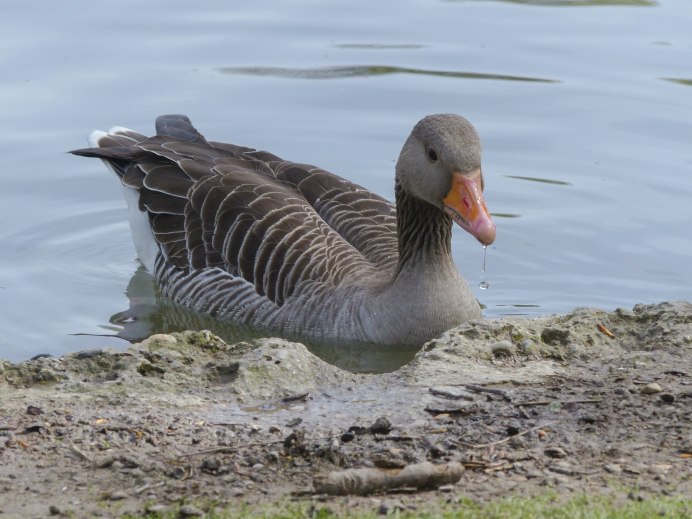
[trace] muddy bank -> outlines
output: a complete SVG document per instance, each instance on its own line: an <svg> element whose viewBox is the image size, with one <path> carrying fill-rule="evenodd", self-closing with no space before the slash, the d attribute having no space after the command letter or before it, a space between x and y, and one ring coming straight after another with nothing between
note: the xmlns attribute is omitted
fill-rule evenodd
<svg viewBox="0 0 692 519"><path fill-rule="evenodd" d="M9 517L69 514L110 516L154 510L175 510L186 504L191 512L314 494L313 479L346 468L398 468L426 462L459 464L465 469L459 481L436 490L376 494L378 499L423 508L440 496L484 500L511 494L532 495L551 489L562 495L578 492L692 496L692 304L678 301L610 312L583 308L562 316L499 319L465 324L426 344L412 362L393 373L374 375L350 374L320 360L300 344L277 339L261 339L229 345L206 331L154 336L124 352L96 349L56 358L42 358L18 364L0 362L0 512ZM326 502L374 506L372 498L328 497Z"/></svg>

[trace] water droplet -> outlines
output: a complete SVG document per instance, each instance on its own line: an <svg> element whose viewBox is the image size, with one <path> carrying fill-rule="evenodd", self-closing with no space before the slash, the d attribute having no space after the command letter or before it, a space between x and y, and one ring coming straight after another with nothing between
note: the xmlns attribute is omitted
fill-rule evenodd
<svg viewBox="0 0 692 519"><path fill-rule="evenodd" d="M486 264L487 246L485 245L483 245L484 253L483 264L482 268L482 272L486 272Z"/></svg>
<svg viewBox="0 0 692 519"><path fill-rule="evenodd" d="M486 281L481 281L479 285L479 288L483 290L487 290L489 287L490 286L488 282Z"/></svg>

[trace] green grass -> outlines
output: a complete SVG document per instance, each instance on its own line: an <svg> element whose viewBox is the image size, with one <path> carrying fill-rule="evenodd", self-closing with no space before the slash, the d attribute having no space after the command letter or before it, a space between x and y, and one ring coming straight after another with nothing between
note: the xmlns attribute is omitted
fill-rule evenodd
<svg viewBox="0 0 692 519"><path fill-rule="evenodd" d="M465 498L455 503L431 500L424 503L416 502L416 510L392 508L387 516L404 519L422 518L427 519L527 519L545 518L550 519L652 519L656 518L679 519L688 519L692 517L692 499L658 497L641 500L599 496L595 497L582 495L565 500L552 496L524 498L516 496L481 504ZM286 502L279 504L232 507L208 513L203 517L210 519L245 519L254 518L299 519L327 519L343 517L362 519L377 519L384 516L378 514L377 506L374 501L362 500L356 507L347 509L344 500L337 499L327 502ZM180 517L177 508L173 507L169 512L143 515L150 519L171 519ZM396 496L381 497L382 502L396 503L400 501Z"/></svg>

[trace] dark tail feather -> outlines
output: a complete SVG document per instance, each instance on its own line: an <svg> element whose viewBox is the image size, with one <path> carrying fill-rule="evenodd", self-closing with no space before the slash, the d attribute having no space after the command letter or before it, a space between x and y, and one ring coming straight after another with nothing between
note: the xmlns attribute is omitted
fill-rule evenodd
<svg viewBox="0 0 692 519"><path fill-rule="evenodd" d="M135 156L135 152L132 148L118 147L109 147L105 148L87 148L68 151L72 154L80 156L99 158L107 160L132 160Z"/></svg>

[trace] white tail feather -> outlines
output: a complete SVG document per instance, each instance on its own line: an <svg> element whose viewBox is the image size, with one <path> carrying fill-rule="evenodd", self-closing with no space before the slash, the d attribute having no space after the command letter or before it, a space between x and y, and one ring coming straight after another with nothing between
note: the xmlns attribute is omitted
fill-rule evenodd
<svg viewBox="0 0 692 519"><path fill-rule="evenodd" d="M140 211L138 202L139 196L138 191L134 188L125 186L121 183L122 192L127 204L130 227L132 236L139 260L140 260L149 273L153 274L155 269L155 264L156 258L159 253L159 247L154 237L152 232L148 214L144 211ZM89 137L89 142L92 147L100 147L99 143L100 139L110 134L125 132L130 131L122 127L112 127L108 133L98 130L93 131ZM120 182L120 178L111 166L108 161L103 160L104 164L113 172Z"/></svg>

